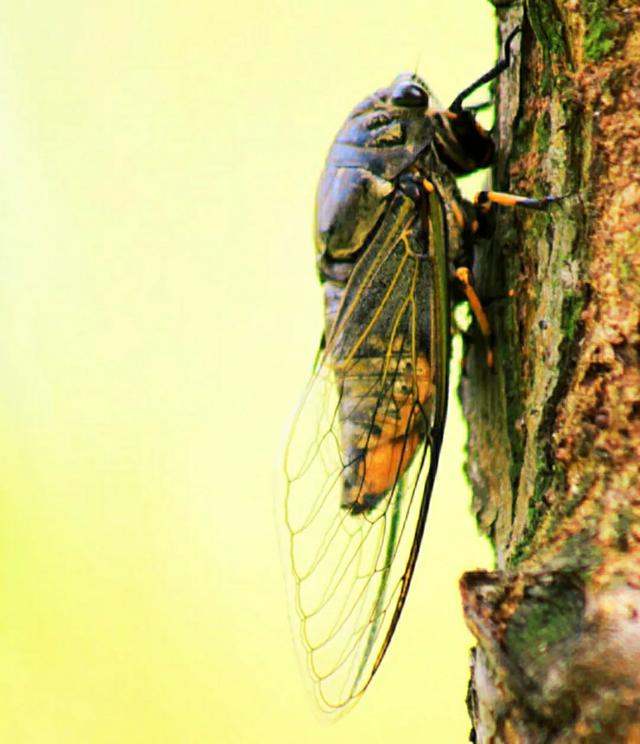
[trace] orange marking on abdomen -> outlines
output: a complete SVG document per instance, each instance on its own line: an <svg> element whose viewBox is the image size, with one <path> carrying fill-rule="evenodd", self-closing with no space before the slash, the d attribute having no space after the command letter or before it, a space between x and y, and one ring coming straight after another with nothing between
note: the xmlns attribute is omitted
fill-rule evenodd
<svg viewBox="0 0 640 744"><path fill-rule="evenodd" d="M404 395L404 400L395 396L397 407L393 409L393 414L383 411L383 415L375 421L380 432L371 438L364 459L359 468L362 486L357 502L364 503L367 497L380 495L391 489L408 467L424 435L425 422L421 409L426 403L431 387L430 366L425 356L421 355L416 362L415 371L411 370L404 373L399 383L406 386L408 390Z"/></svg>
<svg viewBox="0 0 640 744"><path fill-rule="evenodd" d="M407 468L419 444L421 437L420 432L414 432L409 435L382 443L367 452L363 466L364 470L363 491L369 495L375 495L383 493L389 490L398 478Z"/></svg>

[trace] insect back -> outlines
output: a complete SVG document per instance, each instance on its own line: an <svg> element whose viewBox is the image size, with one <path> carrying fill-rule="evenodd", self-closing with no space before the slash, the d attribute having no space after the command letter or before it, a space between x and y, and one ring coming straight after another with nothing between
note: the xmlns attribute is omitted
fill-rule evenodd
<svg viewBox="0 0 640 744"><path fill-rule="evenodd" d="M366 688L382 660L402 611L418 554L434 482L446 414L450 344L451 283L457 267L464 263L476 221L474 206L461 199L454 178L488 164L494 152L491 138L460 105L442 110L418 75L404 74L363 101L351 112L331 147L319 185L316 208L316 263L324 294L325 324L322 344L311 379L293 423L285 459L287 483L285 518L289 534L288 548L299 633L318 702L328 711L340 709L357 699Z"/></svg>

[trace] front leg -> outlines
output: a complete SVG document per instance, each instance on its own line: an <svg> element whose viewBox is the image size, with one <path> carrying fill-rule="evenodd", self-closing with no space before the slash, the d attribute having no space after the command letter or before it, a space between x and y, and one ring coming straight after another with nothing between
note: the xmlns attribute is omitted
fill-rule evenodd
<svg viewBox="0 0 640 744"><path fill-rule="evenodd" d="M489 191L482 191L477 193L474 198L474 202L479 214L486 214L490 212L493 204L510 207L520 207L540 211L544 211L552 204L562 200L566 196L553 196L549 195L541 198L532 198L503 192Z"/></svg>

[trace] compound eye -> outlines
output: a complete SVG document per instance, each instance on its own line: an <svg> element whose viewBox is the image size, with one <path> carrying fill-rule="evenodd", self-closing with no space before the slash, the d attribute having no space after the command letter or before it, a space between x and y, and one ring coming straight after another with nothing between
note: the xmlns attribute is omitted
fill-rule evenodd
<svg viewBox="0 0 640 744"><path fill-rule="evenodd" d="M403 81L397 85L392 94L392 102L398 106L409 107L427 107L429 102L428 95L424 88L412 81Z"/></svg>

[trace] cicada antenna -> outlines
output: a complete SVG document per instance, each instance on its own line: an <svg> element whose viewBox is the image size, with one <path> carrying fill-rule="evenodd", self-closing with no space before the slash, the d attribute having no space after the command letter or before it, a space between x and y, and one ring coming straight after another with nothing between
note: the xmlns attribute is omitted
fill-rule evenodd
<svg viewBox="0 0 640 744"><path fill-rule="evenodd" d="M419 67L421 55L420 50L417 55L416 62L414 68L413 75L417 75Z"/></svg>
<svg viewBox="0 0 640 744"><path fill-rule="evenodd" d="M511 60L511 51L510 47L511 43L515 37L521 30L521 26L516 26L509 34L504 42L503 57L497 64L460 93L454 100L448 109L454 113L460 113L462 109L463 100L470 95L480 87L486 83L496 78L505 70L509 67Z"/></svg>

